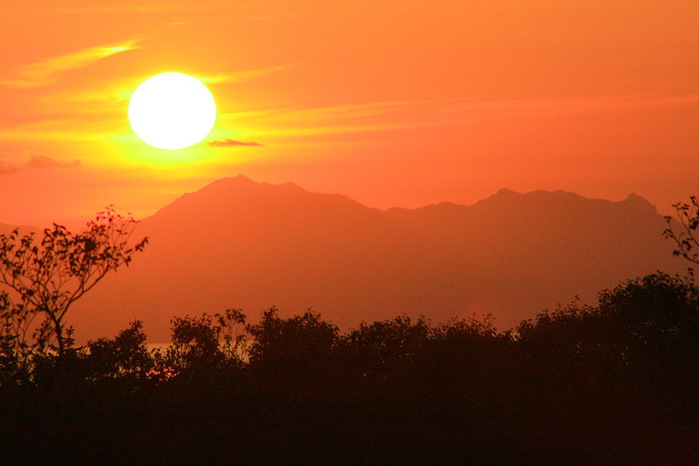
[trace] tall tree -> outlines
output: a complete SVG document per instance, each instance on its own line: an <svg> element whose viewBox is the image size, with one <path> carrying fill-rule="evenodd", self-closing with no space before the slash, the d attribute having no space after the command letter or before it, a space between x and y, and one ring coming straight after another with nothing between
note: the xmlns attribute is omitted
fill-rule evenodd
<svg viewBox="0 0 699 466"><path fill-rule="evenodd" d="M37 353L45 353L53 347L61 358L71 342L72 329L66 326L66 316L73 303L89 291L110 272L130 263L135 252L142 251L148 241L147 237L135 242L131 239L137 223L131 216L118 215L111 206L87 223L87 228L79 233L72 233L63 226L54 224L52 228L44 229L40 239L33 233L21 235L17 229L8 235L0 235L0 284L5 286L0 314L3 322L11 331L16 349L24 356Z"/></svg>

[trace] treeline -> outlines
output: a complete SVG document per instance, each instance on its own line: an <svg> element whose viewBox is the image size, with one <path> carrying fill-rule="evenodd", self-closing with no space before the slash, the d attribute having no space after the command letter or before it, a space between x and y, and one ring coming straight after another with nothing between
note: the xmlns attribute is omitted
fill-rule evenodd
<svg viewBox="0 0 699 466"><path fill-rule="evenodd" d="M497 331L490 317L436 323L403 315L343 332L313 311L285 319L275 308L264 311L258 323L249 325L240 311L172 319L172 344L164 350L149 350L140 321L113 337L96 340L78 348L68 337L60 353L45 351L27 359L8 338L0 340L0 439L3 460L23 463L92 462L361 463L538 463L695 463L699 456L699 289L692 280L659 273L629 281L601 293L596 307L575 303L547 312L508 331Z"/></svg>

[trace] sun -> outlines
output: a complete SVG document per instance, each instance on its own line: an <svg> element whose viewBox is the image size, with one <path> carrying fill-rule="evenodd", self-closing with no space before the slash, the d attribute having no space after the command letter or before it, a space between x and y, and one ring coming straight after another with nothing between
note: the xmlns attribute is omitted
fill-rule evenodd
<svg viewBox="0 0 699 466"><path fill-rule="evenodd" d="M192 76L175 72L168 72L153 76L140 84L131 97L128 109L128 118L134 132L146 143L157 148L172 150L182 149L200 142L211 130L216 119L216 105L212 94L202 82Z"/></svg>

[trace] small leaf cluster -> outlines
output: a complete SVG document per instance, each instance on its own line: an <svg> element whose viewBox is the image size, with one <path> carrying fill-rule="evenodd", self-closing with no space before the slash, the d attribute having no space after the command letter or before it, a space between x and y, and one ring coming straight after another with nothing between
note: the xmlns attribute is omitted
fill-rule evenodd
<svg viewBox="0 0 699 466"><path fill-rule="evenodd" d="M664 232L666 238L672 239L676 244L678 248L673 251L673 255L683 257L692 263L699 264L699 238L697 231L699 228L699 199L695 196L690 196L690 203L677 203L673 205L677 214L680 225L677 231L674 225L674 219L670 216L665 217L668 227Z"/></svg>

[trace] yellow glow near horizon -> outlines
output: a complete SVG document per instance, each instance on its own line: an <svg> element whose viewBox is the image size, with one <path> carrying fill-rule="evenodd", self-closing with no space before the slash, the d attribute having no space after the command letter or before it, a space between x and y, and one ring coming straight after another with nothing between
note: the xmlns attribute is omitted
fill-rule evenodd
<svg viewBox="0 0 699 466"><path fill-rule="evenodd" d="M128 110L128 116L132 129L144 142L156 148L174 150L182 149L196 144L209 134L216 119L216 106L213 96L206 86L194 77L181 73L169 72L156 75L143 82L136 90L131 97Z"/></svg>

